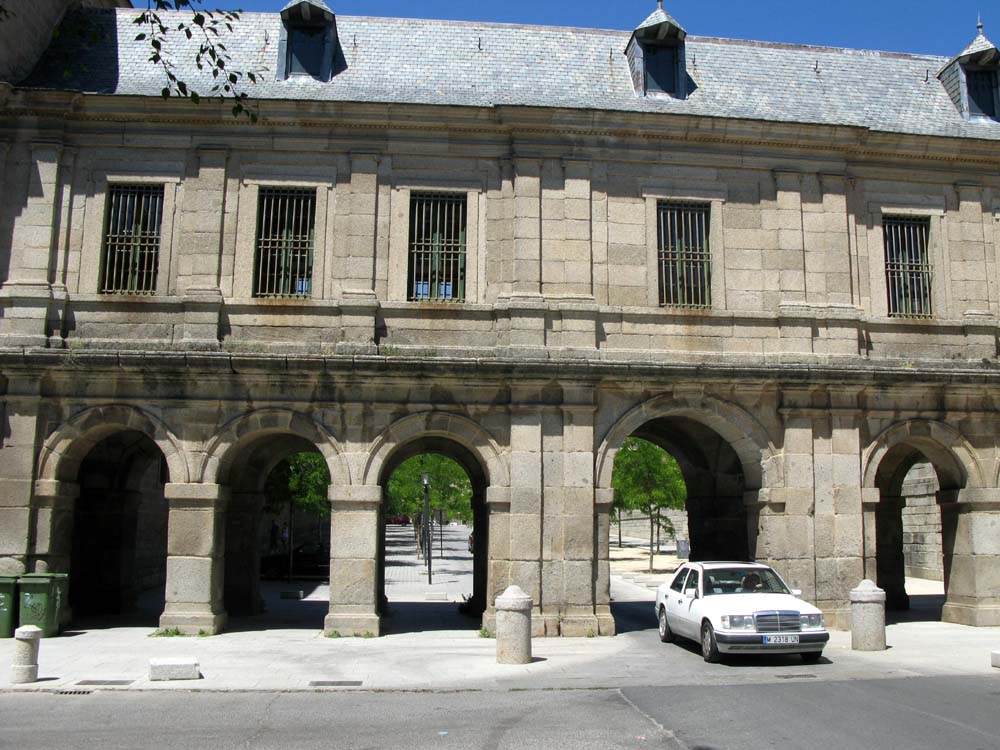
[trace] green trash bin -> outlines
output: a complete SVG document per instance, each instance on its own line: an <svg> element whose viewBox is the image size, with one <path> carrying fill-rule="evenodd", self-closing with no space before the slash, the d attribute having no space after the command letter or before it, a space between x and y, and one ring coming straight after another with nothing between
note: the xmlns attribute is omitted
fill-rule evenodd
<svg viewBox="0 0 1000 750"><path fill-rule="evenodd" d="M59 633L59 603L58 590L55 577L50 574L27 574L18 578L19 600L19 626L34 625L41 629L43 637L53 637Z"/></svg>
<svg viewBox="0 0 1000 750"><path fill-rule="evenodd" d="M17 609L17 602L16 591L17 577L0 577L0 638L12 638L16 623Z"/></svg>

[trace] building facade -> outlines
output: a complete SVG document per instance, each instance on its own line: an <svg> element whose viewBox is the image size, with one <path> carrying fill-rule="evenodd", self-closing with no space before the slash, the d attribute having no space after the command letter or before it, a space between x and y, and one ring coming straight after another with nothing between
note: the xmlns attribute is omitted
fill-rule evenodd
<svg viewBox="0 0 1000 750"><path fill-rule="evenodd" d="M847 594L862 578L877 578L895 604L905 604L904 508L910 486L940 551L947 621L1000 625L1000 366L998 362L1000 169L996 49L982 33L956 59L694 38L660 7L633 32L341 17L315 0L303 0L274 15L245 14L230 50L240 66L268 70L251 92L258 122L232 117L226 104L160 98L161 74L147 63L128 9L83 11L104 33L102 44L49 51L28 78L0 86L0 366L4 428L0 445L0 573L68 571L79 610L96 601L126 607L165 559L164 627L217 633L230 613L258 607L256 544L265 477L282 458L303 449L323 454L331 476L331 581L327 632L379 634L383 613L383 487L398 463L422 451L442 452L460 462L472 478L476 519L475 602L490 627L494 597L514 583L533 596L537 634L613 634L608 554L612 467L620 444L632 434L654 441L678 459L688 487L688 530L694 559L756 559L773 565L838 627L848 625ZM181 48L175 58L190 83L204 82ZM67 76L59 64L67 52L81 64Z"/></svg>

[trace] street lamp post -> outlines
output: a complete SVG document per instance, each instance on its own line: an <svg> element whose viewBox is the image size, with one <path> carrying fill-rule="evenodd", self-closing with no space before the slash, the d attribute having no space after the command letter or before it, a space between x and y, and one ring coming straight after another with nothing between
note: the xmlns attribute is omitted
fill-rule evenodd
<svg viewBox="0 0 1000 750"><path fill-rule="evenodd" d="M422 473L423 491L423 497L424 501L423 508L424 529L423 531L424 549L427 566L428 585L432 585L432 557L431 550L432 538L430 526L431 521L429 499L429 476L427 472Z"/></svg>

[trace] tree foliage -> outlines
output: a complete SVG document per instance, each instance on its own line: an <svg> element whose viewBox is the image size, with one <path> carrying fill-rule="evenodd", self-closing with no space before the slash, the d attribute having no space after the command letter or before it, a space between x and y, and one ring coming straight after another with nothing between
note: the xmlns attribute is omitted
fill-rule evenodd
<svg viewBox="0 0 1000 750"><path fill-rule="evenodd" d="M672 534L673 529L668 519L660 517L659 511L663 509L684 509L687 494L686 487L680 468L675 460L663 449L648 441L630 436L623 443L616 457L612 474L612 487L614 491L614 513L620 518L621 512L638 511L647 515L650 523L650 550L649 569L653 570L653 542L656 523Z"/></svg>
<svg viewBox="0 0 1000 750"><path fill-rule="evenodd" d="M423 511L423 494L422 473L427 472L429 481L429 497L432 510L443 508L449 518L459 519L467 523L472 521L472 483L465 471L457 462L443 455L426 453L417 455L402 462L390 477L386 490L388 501L386 513L390 516L415 515Z"/></svg>
<svg viewBox="0 0 1000 750"><path fill-rule="evenodd" d="M196 104L202 97L192 84L179 76L171 43L181 34L188 40L196 40L198 47L194 60L198 70L210 72L213 80L209 94L232 101L232 112L234 116L246 115L251 121L256 121L257 113L248 108L249 94L243 89L247 83L255 84L263 70L242 70L234 66L231 55L222 39L225 34L233 34L235 24L240 20L240 11L205 10L201 8L202 0L147 0L147 7L133 21L142 29L134 39L147 43L150 53L148 61L162 69L167 83L160 93L165 99L173 95L188 98ZM163 14L170 11L185 12L184 18L174 26Z"/></svg>
<svg viewBox="0 0 1000 750"><path fill-rule="evenodd" d="M265 483L266 505L269 512L279 512L293 503L296 512L301 511L320 517L330 517L330 508L327 491L330 479L328 470L324 459L319 453L305 452L294 454L280 462L270 473Z"/></svg>

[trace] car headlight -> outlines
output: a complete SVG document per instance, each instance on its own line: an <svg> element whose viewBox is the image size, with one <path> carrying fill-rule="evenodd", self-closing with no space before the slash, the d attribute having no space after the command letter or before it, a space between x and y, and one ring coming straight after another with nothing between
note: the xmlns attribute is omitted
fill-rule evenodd
<svg viewBox="0 0 1000 750"><path fill-rule="evenodd" d="M753 615L723 615L721 618L723 628L727 630L746 630L751 631L755 630L755 625Z"/></svg>
<svg viewBox="0 0 1000 750"><path fill-rule="evenodd" d="M800 625L802 629L822 629L824 626L824 619L822 614L800 614Z"/></svg>

